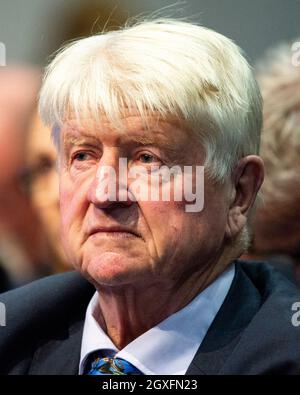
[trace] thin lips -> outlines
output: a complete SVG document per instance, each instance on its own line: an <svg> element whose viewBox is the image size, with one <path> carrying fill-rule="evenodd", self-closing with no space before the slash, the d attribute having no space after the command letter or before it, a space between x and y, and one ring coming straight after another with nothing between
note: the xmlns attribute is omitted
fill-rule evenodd
<svg viewBox="0 0 300 395"><path fill-rule="evenodd" d="M128 233L132 234L137 237L140 237L140 235L136 232L128 228L120 227L96 227L98 228L93 228L89 233L90 236L96 233L103 232L121 232Z"/></svg>

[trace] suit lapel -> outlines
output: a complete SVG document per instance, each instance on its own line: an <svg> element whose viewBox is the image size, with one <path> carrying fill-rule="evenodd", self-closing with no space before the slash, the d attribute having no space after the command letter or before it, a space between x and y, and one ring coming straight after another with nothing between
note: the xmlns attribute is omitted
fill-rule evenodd
<svg viewBox="0 0 300 395"><path fill-rule="evenodd" d="M71 279L65 283L65 288L61 292L65 292L62 302L55 305L53 309L54 313L49 314L43 318L45 323L41 329L38 344L35 348L28 374L33 375L74 375L78 374L83 327L87 306L96 289L77 273L73 273Z"/></svg>
<svg viewBox="0 0 300 395"><path fill-rule="evenodd" d="M261 304L261 296L258 291L241 266L237 261L235 276L233 282L226 298L194 358L186 373L188 375L202 375L207 374L211 375L216 374L224 367L228 358L233 352L240 340L246 327L247 327L256 313L259 309Z"/></svg>
<svg viewBox="0 0 300 395"><path fill-rule="evenodd" d="M61 334L52 339L47 341L41 345L35 353L28 374L33 375L74 375L78 374L79 361L80 357L80 351L84 320L79 320L71 325L68 330L63 330Z"/></svg>
<svg viewBox="0 0 300 395"><path fill-rule="evenodd" d="M28 374L31 375L74 375L78 374L80 355L81 342L83 329L84 319L77 321L70 326L68 330L63 330L60 335L42 344L35 353Z"/></svg>

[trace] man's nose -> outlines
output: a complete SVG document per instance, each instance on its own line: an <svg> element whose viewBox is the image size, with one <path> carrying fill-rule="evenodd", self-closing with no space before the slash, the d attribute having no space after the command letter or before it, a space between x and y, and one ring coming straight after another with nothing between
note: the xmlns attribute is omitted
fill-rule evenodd
<svg viewBox="0 0 300 395"><path fill-rule="evenodd" d="M129 197L127 185L127 160L124 158L120 158L117 150L112 149L107 152L104 152L98 164L96 173L88 190L88 200L99 208L111 208L111 206L117 205L130 206L132 202Z"/></svg>

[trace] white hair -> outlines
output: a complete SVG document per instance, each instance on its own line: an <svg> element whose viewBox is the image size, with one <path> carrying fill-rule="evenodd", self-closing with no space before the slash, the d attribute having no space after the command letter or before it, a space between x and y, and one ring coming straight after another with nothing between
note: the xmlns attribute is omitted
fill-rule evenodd
<svg viewBox="0 0 300 395"><path fill-rule="evenodd" d="M164 118L174 116L185 121L200 138L206 153L205 165L211 177L222 181L232 170L240 158L249 154L258 154L261 124L261 97L250 67L240 50L231 40L207 28L186 22L170 19L158 19L153 21L143 21L131 26L126 26L119 30L96 35L73 42L62 49L46 69L43 86L40 95L40 111L43 121L49 126L62 125L71 114L79 120L86 115L91 116L100 121L103 114L116 124L121 121L124 112L131 108L136 110L146 122L146 115L153 112Z"/></svg>

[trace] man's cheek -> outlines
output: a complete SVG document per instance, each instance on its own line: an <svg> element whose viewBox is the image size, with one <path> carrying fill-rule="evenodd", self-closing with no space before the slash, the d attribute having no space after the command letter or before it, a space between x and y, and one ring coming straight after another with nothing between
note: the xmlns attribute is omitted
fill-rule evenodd
<svg viewBox="0 0 300 395"><path fill-rule="evenodd" d="M80 212L87 209L88 203L86 199L86 194L84 186L77 186L66 181L65 185L61 181L60 192L60 206L61 216L66 218L67 223L74 216L80 217Z"/></svg>
<svg viewBox="0 0 300 395"><path fill-rule="evenodd" d="M186 214L184 211L185 202L172 202L145 202L143 208L143 215L150 229L150 232L155 241L161 248L163 243L164 244L170 243L177 238L180 237L180 229L183 229L186 218Z"/></svg>
<svg viewBox="0 0 300 395"><path fill-rule="evenodd" d="M61 228L61 236L64 247L67 248L67 245L73 245L78 239L81 235L82 224L84 216L81 209L82 205L76 197L76 194L72 195L69 191L62 191L60 197Z"/></svg>
<svg viewBox="0 0 300 395"><path fill-rule="evenodd" d="M73 208L72 201L73 201L72 196L68 191L62 190L61 189L60 196L60 209L61 217L62 231L65 227L70 221L72 217Z"/></svg>

